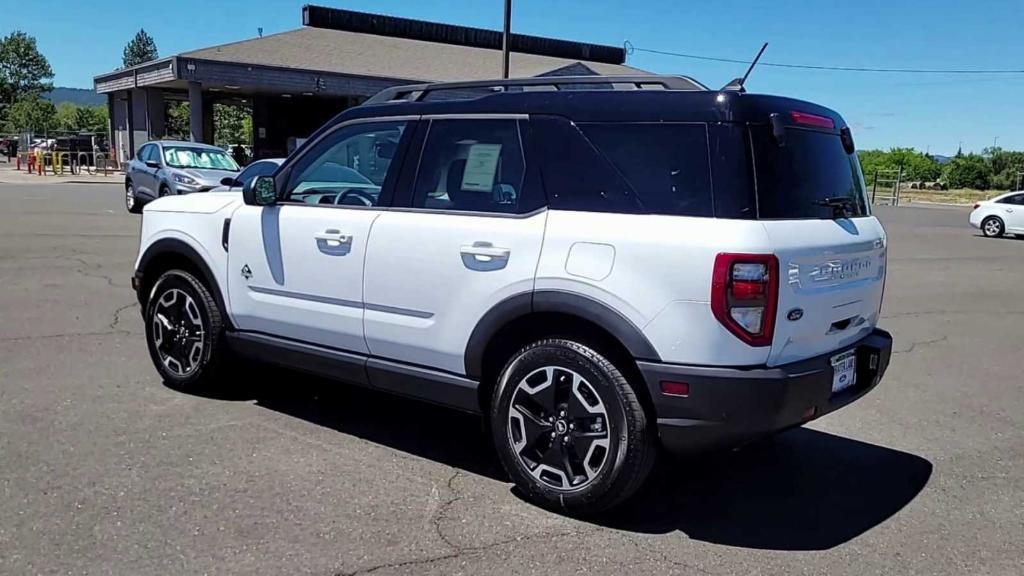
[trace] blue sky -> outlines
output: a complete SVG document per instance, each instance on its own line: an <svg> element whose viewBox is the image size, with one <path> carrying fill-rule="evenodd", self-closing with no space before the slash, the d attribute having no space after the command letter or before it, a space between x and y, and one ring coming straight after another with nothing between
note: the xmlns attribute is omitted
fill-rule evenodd
<svg viewBox="0 0 1024 576"><path fill-rule="evenodd" d="M604 0L514 0L513 30L522 33L617 45L627 40L637 47L729 58L751 58L764 40L770 43L764 61L867 67L1024 69L1024 35L1020 31L1023 0L838 1L818 0L701 2L681 0L616 1ZM747 81L750 91L780 94L815 101L840 111L852 126L860 148L910 146L940 154L953 154L962 140L964 149L980 151L999 136L999 146L1024 150L1024 74L1001 76L924 75L826 72L762 67ZM25 0L0 0L0 35L19 28L35 36L54 69L56 85L91 88L93 76L119 66L123 46L141 26L154 37L162 55L253 37L260 26L268 34L300 27L302 0L176 0L172 2L135 2L104 10L97 3L74 0L48 0L28 9ZM501 27L502 0L455 2L448 0L320 0L324 5L496 29ZM744 66L633 52L627 63L654 72L689 74L714 88L743 73Z"/></svg>

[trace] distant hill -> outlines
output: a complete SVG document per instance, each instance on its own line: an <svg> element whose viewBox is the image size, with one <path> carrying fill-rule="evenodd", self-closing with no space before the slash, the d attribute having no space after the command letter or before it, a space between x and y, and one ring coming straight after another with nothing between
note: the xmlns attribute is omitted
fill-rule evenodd
<svg viewBox="0 0 1024 576"><path fill-rule="evenodd" d="M62 87L56 87L50 92L45 97L56 105L64 102L68 102L80 106L97 106L106 104L107 100L105 96L97 93L90 89L86 89Z"/></svg>
<svg viewBox="0 0 1024 576"><path fill-rule="evenodd" d="M952 158L950 157L939 155L932 155L932 156L936 162L943 165L946 164L952 160Z"/></svg>

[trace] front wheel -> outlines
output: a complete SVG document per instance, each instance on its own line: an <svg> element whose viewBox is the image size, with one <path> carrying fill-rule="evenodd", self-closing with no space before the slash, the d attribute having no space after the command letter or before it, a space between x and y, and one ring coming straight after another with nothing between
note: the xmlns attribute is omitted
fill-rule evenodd
<svg viewBox="0 0 1024 576"><path fill-rule="evenodd" d="M133 183L129 181L126 183L125 190L125 200L126 208L129 213L136 214L141 212L142 206L136 195Z"/></svg>
<svg viewBox="0 0 1024 576"><path fill-rule="evenodd" d="M983 221L981 227L983 234L987 237L1001 237L1004 233L1005 230L1003 221L999 218L994 216L990 216Z"/></svg>
<svg viewBox="0 0 1024 576"><path fill-rule="evenodd" d="M226 351L223 346L223 321L221 311L208 289L193 275L183 270L170 270L159 277L154 286L144 315L148 348L155 366L165 382L178 389L197 392L211 388Z"/></svg>
<svg viewBox="0 0 1024 576"><path fill-rule="evenodd" d="M542 506L583 514L593 514L615 506L636 492L648 475L655 458L655 440L648 422L648 417L622 372L596 350L571 340L550 339L536 342L519 351L509 362L500 375L490 415L494 442L505 470L528 498Z"/></svg>

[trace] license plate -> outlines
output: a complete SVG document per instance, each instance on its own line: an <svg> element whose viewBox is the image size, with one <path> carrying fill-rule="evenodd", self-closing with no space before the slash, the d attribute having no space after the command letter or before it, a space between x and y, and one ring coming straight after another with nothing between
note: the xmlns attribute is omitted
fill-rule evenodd
<svg viewBox="0 0 1024 576"><path fill-rule="evenodd" d="M855 384L856 378L856 352L852 350L832 357L830 361L833 368L833 373L832 392L837 393L850 387Z"/></svg>

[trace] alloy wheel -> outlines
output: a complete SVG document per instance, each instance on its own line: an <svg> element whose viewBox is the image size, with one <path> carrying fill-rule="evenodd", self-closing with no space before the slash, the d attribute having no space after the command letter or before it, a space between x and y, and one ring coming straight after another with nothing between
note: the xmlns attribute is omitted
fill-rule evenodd
<svg viewBox="0 0 1024 576"><path fill-rule="evenodd" d="M994 219L988 219L984 224L984 232L989 236L998 236L1001 232L1002 227L998 220Z"/></svg>
<svg viewBox="0 0 1024 576"><path fill-rule="evenodd" d="M154 309L151 321L151 330L160 360L167 369L178 376L186 376L194 372L199 366L202 358L205 340L205 333L201 316L196 302L186 292L172 287L161 295Z"/></svg>
<svg viewBox="0 0 1024 576"><path fill-rule="evenodd" d="M566 491L578 490L590 484L609 461L610 432L607 411L595 388L578 373L562 367L546 366L533 371L521 380L513 393L508 414L508 440L521 465L536 479L552 489Z"/></svg>
<svg viewBox="0 0 1024 576"><path fill-rule="evenodd" d="M133 186L129 184L126 188L126 208L130 211L134 208L136 199L135 198Z"/></svg>

